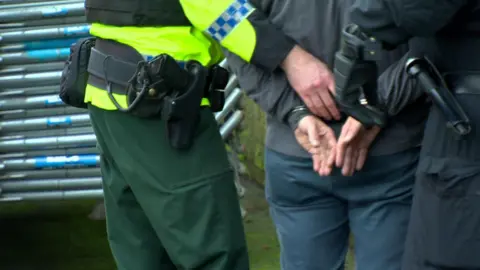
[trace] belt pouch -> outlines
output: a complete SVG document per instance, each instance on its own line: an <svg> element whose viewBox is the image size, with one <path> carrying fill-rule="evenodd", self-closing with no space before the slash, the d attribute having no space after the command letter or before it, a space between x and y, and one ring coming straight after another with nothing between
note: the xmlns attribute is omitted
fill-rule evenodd
<svg viewBox="0 0 480 270"><path fill-rule="evenodd" d="M95 43L96 38L92 37L81 39L70 47L70 54L68 59L65 63L61 78L60 92L59 96L64 103L71 106L79 108L87 108L87 104L84 102L85 94L85 90L88 78L88 73L87 69L90 56L90 52Z"/></svg>

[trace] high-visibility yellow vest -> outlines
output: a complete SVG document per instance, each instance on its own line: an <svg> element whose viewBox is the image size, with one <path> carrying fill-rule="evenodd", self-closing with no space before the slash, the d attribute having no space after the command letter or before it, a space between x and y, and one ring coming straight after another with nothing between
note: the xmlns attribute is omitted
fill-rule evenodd
<svg viewBox="0 0 480 270"><path fill-rule="evenodd" d="M247 0L124 0L112 1L88 0L86 3L87 19L92 25L90 31L92 35L105 39L110 39L131 46L145 56L155 56L163 53L168 54L178 61L196 60L206 66L218 63L223 57L220 49L221 45L245 61L270 72L278 68L295 44L280 28L272 24L263 13L258 10ZM115 108L104 91L88 86L85 101L106 109L111 109ZM126 97L117 97L118 101L122 106L126 105ZM131 5L136 5L143 8L127 11ZM152 17L155 9L162 18L156 19ZM149 25L160 21L164 22L162 27ZM184 12L178 19L171 17L179 12ZM151 12L146 12L144 7L151 7ZM189 23L184 22L186 17Z"/></svg>
<svg viewBox="0 0 480 270"><path fill-rule="evenodd" d="M195 60L207 67L220 62L223 56L220 46L235 48L236 53L246 59L250 59L255 49L256 33L249 21L245 19L249 14L255 10L246 0L178 0L191 24L183 26L117 26L98 23L92 23L90 30L91 35L104 39L113 40L134 48L147 59L160 54L168 54L178 61L183 62L190 60ZM106 91L88 84L86 91L85 102L107 110L116 110L115 106L111 101ZM127 107L127 99L126 95L113 94L120 106ZM208 99L202 99L202 105L208 105ZM87 4L87 12L89 7Z"/></svg>

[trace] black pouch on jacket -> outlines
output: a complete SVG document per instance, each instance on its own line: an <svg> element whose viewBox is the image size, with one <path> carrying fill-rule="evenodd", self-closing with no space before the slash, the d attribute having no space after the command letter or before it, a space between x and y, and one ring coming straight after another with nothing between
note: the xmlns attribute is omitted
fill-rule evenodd
<svg viewBox="0 0 480 270"><path fill-rule="evenodd" d="M85 93L88 77L88 71L87 71L91 48L95 46L95 37L91 37L87 38L81 39L70 47L70 54L68 59L65 63L61 78L60 92L59 96L64 103L71 106L79 108L87 108L87 105L84 101Z"/></svg>

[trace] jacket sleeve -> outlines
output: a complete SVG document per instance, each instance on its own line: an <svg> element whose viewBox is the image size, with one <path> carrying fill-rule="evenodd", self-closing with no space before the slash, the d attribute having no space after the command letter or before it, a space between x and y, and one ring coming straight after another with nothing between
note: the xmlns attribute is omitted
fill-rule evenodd
<svg viewBox="0 0 480 270"><path fill-rule="evenodd" d="M352 23L356 24L366 33L377 38L387 44L393 46L406 42L410 37L417 36L430 36L438 31L446 25L460 9L468 3L468 0L356 0L350 10L351 19Z"/></svg>
<svg viewBox="0 0 480 270"><path fill-rule="evenodd" d="M377 92L378 103L385 108L389 116L394 116L400 113L405 108L425 95L423 91L419 86L416 80L411 80L406 73L405 68L404 68L407 61L411 56L411 52L409 51L400 59L395 63L386 68L380 76L378 77L377 82L378 87Z"/></svg>
<svg viewBox="0 0 480 270"><path fill-rule="evenodd" d="M193 25L221 44L225 48L237 55L247 62L251 63L269 72L277 68L283 61L295 44L293 40L285 35L282 31L269 22L266 16L252 5L248 0L179 0L187 17Z"/></svg>
<svg viewBox="0 0 480 270"><path fill-rule="evenodd" d="M295 107L304 106L303 102L290 85L282 70L277 70L273 72L266 72L253 65L248 63L236 55L229 52L225 52L229 68L236 75L242 89L246 94L250 98L266 113L284 123L289 125L294 129L297 123L289 119L290 113ZM268 89L274 89L274 91L268 91Z"/></svg>

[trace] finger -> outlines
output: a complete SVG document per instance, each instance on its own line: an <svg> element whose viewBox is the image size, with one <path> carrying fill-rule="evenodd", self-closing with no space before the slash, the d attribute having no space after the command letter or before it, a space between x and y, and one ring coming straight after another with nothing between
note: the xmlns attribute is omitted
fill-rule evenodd
<svg viewBox="0 0 480 270"><path fill-rule="evenodd" d="M344 125L348 125L348 129L344 137L344 141L345 140L348 142L352 142L360 133L363 129L363 125L358 121L352 118Z"/></svg>
<svg viewBox="0 0 480 270"><path fill-rule="evenodd" d="M318 147L322 149L322 166L321 170L323 175L329 175L331 172L335 163L335 157L336 153L335 150L337 143L335 135L332 129L327 126L319 128L322 139L322 144Z"/></svg>
<svg viewBox="0 0 480 270"><path fill-rule="evenodd" d="M359 155L359 150L354 148L352 148L352 160L350 164L349 171L347 173L348 176L352 176L355 173L356 165Z"/></svg>
<svg viewBox="0 0 480 270"><path fill-rule="evenodd" d="M314 94L310 96L312 102L316 108L316 114L320 117L326 120L331 120L332 118L332 116L327 109L326 106L320 97L317 93Z"/></svg>
<svg viewBox="0 0 480 270"><path fill-rule="evenodd" d="M305 95L301 96L301 98L309 110L315 114L316 114L316 107L314 103L312 101L309 95Z"/></svg>
<svg viewBox="0 0 480 270"><path fill-rule="evenodd" d="M336 146L335 165L338 167L342 167L344 163L345 153L346 148L348 147L349 143L345 138L349 132L349 125L345 124L342 128L342 130L339 137L338 142Z"/></svg>
<svg viewBox="0 0 480 270"><path fill-rule="evenodd" d="M321 169L322 165L322 160L320 156L321 155L314 155L312 156L313 162L313 168L315 172L319 173Z"/></svg>
<svg viewBox="0 0 480 270"><path fill-rule="evenodd" d="M335 165L338 167L342 167L345 162L346 150L349 144L344 141L340 141L340 139L336 147L335 161Z"/></svg>
<svg viewBox="0 0 480 270"><path fill-rule="evenodd" d="M314 147L316 147L320 146L321 141L320 134L322 128L326 128L323 126L317 121L317 123L312 125L309 125L307 129L308 140L310 144Z"/></svg>
<svg viewBox="0 0 480 270"><path fill-rule="evenodd" d="M332 93L332 95L335 95L336 91L335 87L335 83L334 79L330 80L328 82L328 88L330 93Z"/></svg>
<svg viewBox="0 0 480 270"><path fill-rule="evenodd" d="M332 95L331 95L329 91L323 91L319 93L320 97L320 98L331 116L335 119L338 120L340 119L340 113L334 100Z"/></svg>
<svg viewBox="0 0 480 270"><path fill-rule="evenodd" d="M362 169L364 165L368 154L368 150L364 148L363 148L359 150L359 152L357 160L355 167L356 170L359 171Z"/></svg>
<svg viewBox="0 0 480 270"><path fill-rule="evenodd" d="M328 142L329 144L329 154L326 159L326 165L331 169L335 163L336 153L336 144L334 139L333 139Z"/></svg>
<svg viewBox="0 0 480 270"><path fill-rule="evenodd" d="M350 176L349 175L348 173L350 172L352 165L353 159L352 154L353 156L353 151L352 147L347 147L345 150L345 155L344 162L342 168L342 175L346 176Z"/></svg>
<svg viewBox="0 0 480 270"><path fill-rule="evenodd" d="M335 147L331 147L328 152L324 157L324 160L322 164L321 172L323 172L320 174L326 176L331 174L335 160Z"/></svg>
<svg viewBox="0 0 480 270"><path fill-rule="evenodd" d="M348 118L346 122L343 124L341 132L338 140L343 142L345 143L349 143L353 140L352 138L353 136L351 135L353 127L352 126L352 119L350 118Z"/></svg>
<svg viewBox="0 0 480 270"><path fill-rule="evenodd" d="M325 133L325 138L329 151L327 156L325 160L325 166L329 175L331 172L335 163L335 159L337 154L336 151L337 142L335 136L334 132L330 129L326 135Z"/></svg>

